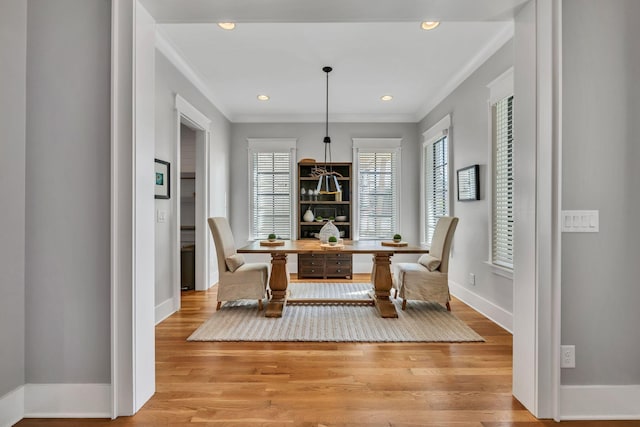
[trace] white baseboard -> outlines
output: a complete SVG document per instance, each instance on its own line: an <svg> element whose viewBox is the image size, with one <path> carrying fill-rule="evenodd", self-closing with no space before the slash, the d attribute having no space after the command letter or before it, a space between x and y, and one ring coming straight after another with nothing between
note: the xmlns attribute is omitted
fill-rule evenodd
<svg viewBox="0 0 640 427"><path fill-rule="evenodd" d="M449 286L451 294L500 326L504 329L513 334L513 314L509 312L490 301L455 282L449 280Z"/></svg>
<svg viewBox="0 0 640 427"><path fill-rule="evenodd" d="M155 307L155 324L157 325L171 315L176 311L173 298L169 298Z"/></svg>
<svg viewBox="0 0 640 427"><path fill-rule="evenodd" d="M24 386L21 386L11 391L0 397L0 427L11 427L23 418L24 410Z"/></svg>
<svg viewBox="0 0 640 427"><path fill-rule="evenodd" d="M640 420L640 385L623 385L581 386L565 385L560 387L560 420Z"/></svg>
<svg viewBox="0 0 640 427"><path fill-rule="evenodd" d="M24 418L111 418L111 384L25 384L24 389Z"/></svg>

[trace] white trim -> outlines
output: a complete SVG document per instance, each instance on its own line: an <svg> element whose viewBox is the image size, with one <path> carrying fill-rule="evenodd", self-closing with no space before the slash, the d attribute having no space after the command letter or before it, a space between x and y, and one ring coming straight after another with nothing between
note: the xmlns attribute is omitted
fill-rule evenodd
<svg viewBox="0 0 640 427"><path fill-rule="evenodd" d="M22 419L24 414L24 386L20 386L0 397L0 427L7 427L12 426Z"/></svg>
<svg viewBox="0 0 640 427"><path fill-rule="evenodd" d="M450 127L452 122L451 118L451 114L447 114L441 119L424 132L422 133L423 139L422 145L424 146L434 142L439 139L443 136L448 135Z"/></svg>
<svg viewBox="0 0 640 427"><path fill-rule="evenodd" d="M484 261L485 264L489 266L492 273L506 278L510 280L513 280L513 270L505 267L501 266L495 264L490 261Z"/></svg>
<svg viewBox="0 0 640 427"><path fill-rule="evenodd" d="M387 150L391 148L400 148L401 146L402 138L352 138L353 148L364 149L368 149L375 150L373 149Z"/></svg>
<svg viewBox="0 0 640 427"><path fill-rule="evenodd" d="M172 45L168 38L163 35L160 26L156 26L155 48L161 53L181 72L184 77L200 91L202 95L231 122L231 116L227 109L219 104L208 86L191 65L185 60L176 47ZM206 55L208 52L201 52L202 55Z"/></svg>
<svg viewBox="0 0 640 427"><path fill-rule="evenodd" d="M559 394L560 420L640 420L640 385L566 385L560 387Z"/></svg>
<svg viewBox="0 0 640 427"><path fill-rule="evenodd" d="M111 386L107 384L25 384L24 389L24 418L111 418Z"/></svg>
<svg viewBox="0 0 640 427"><path fill-rule="evenodd" d="M263 114L240 114L233 116L233 123L325 123L326 118L324 113L320 114L275 114L271 115ZM417 123L415 114L329 114L329 123L367 123L371 122L382 123Z"/></svg>
<svg viewBox="0 0 640 427"><path fill-rule="evenodd" d="M415 115L415 121L419 122L441 102L445 99L494 54L512 38L514 34L514 26L511 22L507 27L496 35L492 41L491 41L462 67L447 83L443 85L440 91L433 96L430 96L427 102L419 109Z"/></svg>
<svg viewBox="0 0 640 427"><path fill-rule="evenodd" d="M161 303L155 306L155 324L157 325L177 311L173 298L169 298Z"/></svg>
<svg viewBox="0 0 640 427"><path fill-rule="evenodd" d="M179 94L175 94L175 108L184 116L191 121L196 125L202 130L208 131L210 128L211 120L207 116L202 113L195 107Z"/></svg>
<svg viewBox="0 0 640 427"><path fill-rule="evenodd" d="M510 333L513 333L513 314L492 302L451 280L449 280L449 286L451 294L457 298Z"/></svg>
<svg viewBox="0 0 640 427"><path fill-rule="evenodd" d="M488 102L492 105L509 96L513 95L514 91L514 70L512 66L488 84L487 87L490 90Z"/></svg>

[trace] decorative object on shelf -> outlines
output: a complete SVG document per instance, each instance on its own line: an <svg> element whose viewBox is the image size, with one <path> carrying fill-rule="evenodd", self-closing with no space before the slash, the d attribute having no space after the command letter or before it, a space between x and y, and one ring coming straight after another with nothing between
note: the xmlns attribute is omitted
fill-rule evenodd
<svg viewBox="0 0 640 427"><path fill-rule="evenodd" d="M277 237L274 233L268 235L268 240L271 242L275 241Z"/></svg>
<svg viewBox="0 0 640 427"><path fill-rule="evenodd" d="M303 220L306 222L313 222L315 218L315 215L311 210L309 207L309 210L308 208L303 216Z"/></svg>
<svg viewBox="0 0 640 427"><path fill-rule="evenodd" d="M305 200L305 197L307 193L305 189L303 187L300 192L301 194L301 200Z"/></svg>
<svg viewBox="0 0 640 427"><path fill-rule="evenodd" d="M315 164L316 162L316 160L312 158L304 158L300 160L299 163L308 164Z"/></svg>
<svg viewBox="0 0 640 427"><path fill-rule="evenodd" d="M332 70L331 66L326 66L322 69L326 74L326 111L325 132L325 136L323 141L325 145L324 158L324 163L323 167L316 165L311 171L310 177L318 178L318 182L316 188L317 194L335 194L341 192L341 188L338 182L338 177L342 177L342 175L334 170L331 166L327 167L326 164L331 162L331 146L330 148L331 139L328 133L328 116L329 94L329 74Z"/></svg>
<svg viewBox="0 0 640 427"><path fill-rule="evenodd" d="M335 217L335 220L338 222L346 222L347 220L347 219L346 215L339 215Z"/></svg>
<svg viewBox="0 0 640 427"><path fill-rule="evenodd" d="M393 237L393 241L397 243L401 241L402 240L402 236L399 234L395 234Z"/></svg>
<svg viewBox="0 0 640 427"><path fill-rule="evenodd" d="M334 225L332 221L328 221L321 229L319 233L319 239L320 239L322 243L327 243L330 236L333 236L337 238L340 237L340 232L336 226Z"/></svg>
<svg viewBox="0 0 640 427"><path fill-rule="evenodd" d="M155 159L155 199L170 199L170 163L166 161Z"/></svg>

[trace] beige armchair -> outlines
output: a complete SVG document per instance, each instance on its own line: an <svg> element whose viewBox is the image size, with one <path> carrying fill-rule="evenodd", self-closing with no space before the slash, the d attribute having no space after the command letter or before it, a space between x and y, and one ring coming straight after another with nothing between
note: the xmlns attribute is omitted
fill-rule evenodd
<svg viewBox="0 0 640 427"><path fill-rule="evenodd" d="M398 293L403 300L402 309L406 309L407 300L418 300L438 302L446 307L450 311L450 296L448 284L448 269L450 249L453 237L458 221L458 217L441 217L436 225L429 254L422 255L416 263L399 263L394 266L393 285L395 289L395 297L398 298Z"/></svg>
<svg viewBox="0 0 640 427"><path fill-rule="evenodd" d="M269 273L269 263L245 263L242 255L237 253L233 236L227 219L223 217L212 217L207 220L212 234L216 249L219 273L219 278L217 296L217 306L216 310L220 309L222 302L246 299L258 299L259 310L262 310L262 303L267 293L267 288Z"/></svg>

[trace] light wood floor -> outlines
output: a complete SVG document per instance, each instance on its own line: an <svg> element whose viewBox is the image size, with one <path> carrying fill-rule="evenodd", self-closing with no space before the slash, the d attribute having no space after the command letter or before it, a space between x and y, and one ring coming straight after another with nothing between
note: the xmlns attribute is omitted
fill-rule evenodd
<svg viewBox="0 0 640 427"><path fill-rule="evenodd" d="M440 344L418 343L395 344L385 343L236 343L187 342L186 338L215 311L215 290L204 292L184 292L182 302L182 309L156 327L156 364L157 392L134 417L121 417L116 420L22 420L17 426L183 426L332 426L533 427L558 425L551 421L538 421L511 396L512 336L456 299L451 303L453 312L486 339L485 343ZM569 422L560 424L574 427L639 427L639 421L607 422ZM355 276L354 282L368 281L368 276Z"/></svg>

